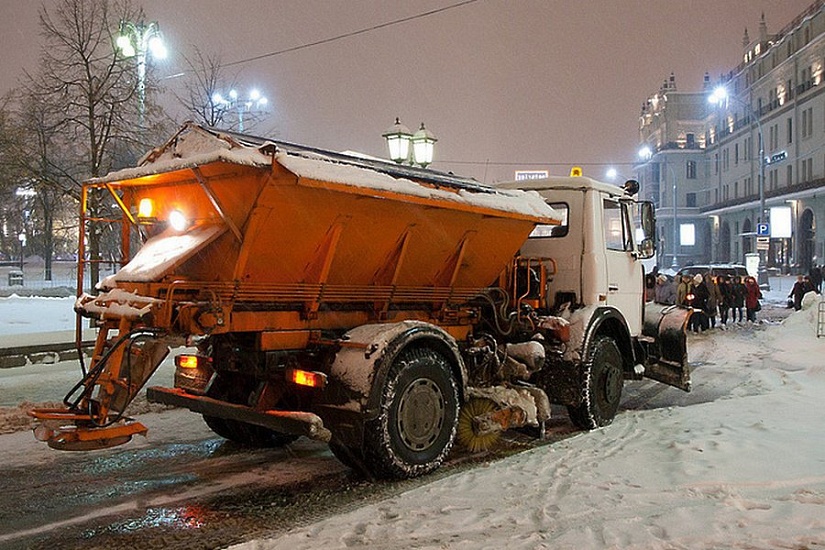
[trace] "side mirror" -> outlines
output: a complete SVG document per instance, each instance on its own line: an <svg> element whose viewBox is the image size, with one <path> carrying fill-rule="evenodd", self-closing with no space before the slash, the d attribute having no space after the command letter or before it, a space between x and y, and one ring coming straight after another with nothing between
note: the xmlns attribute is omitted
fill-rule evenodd
<svg viewBox="0 0 825 550"><path fill-rule="evenodd" d="M655 209L653 203L649 201L644 201L639 203L640 211L640 223L643 234L643 237L639 243L638 248L639 257L647 259L654 256L656 252L655 237L656 239L656 226Z"/></svg>
<svg viewBox="0 0 825 550"><path fill-rule="evenodd" d="M647 237L641 241L638 246L638 258L645 259L651 258L656 254L655 245L655 239Z"/></svg>

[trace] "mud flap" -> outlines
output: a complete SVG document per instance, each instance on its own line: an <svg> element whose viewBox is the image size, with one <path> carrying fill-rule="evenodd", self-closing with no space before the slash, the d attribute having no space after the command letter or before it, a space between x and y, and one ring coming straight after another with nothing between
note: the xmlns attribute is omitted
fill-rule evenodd
<svg viewBox="0 0 825 550"><path fill-rule="evenodd" d="M691 390L690 371L687 359L686 334L686 327L693 310L689 308L652 304L647 304L645 311L643 334L647 350L644 376L671 386L687 391Z"/></svg>

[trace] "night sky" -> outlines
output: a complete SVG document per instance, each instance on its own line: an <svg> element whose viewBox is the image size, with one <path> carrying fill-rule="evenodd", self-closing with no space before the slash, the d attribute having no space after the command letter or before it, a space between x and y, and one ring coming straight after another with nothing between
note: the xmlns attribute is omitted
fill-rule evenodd
<svg viewBox="0 0 825 550"><path fill-rule="evenodd" d="M776 33L812 4L811 0L478 0L459 7L348 38L231 67L227 74L237 74L241 94L255 86L269 99L270 114L253 133L335 150L354 150L386 157L382 134L398 116L413 131L423 121L438 138L434 168L471 176L489 183L513 178L514 169L549 169L552 174L566 174L572 164L584 165L586 174L602 179L607 166L613 163L622 175L630 173L638 145L638 117L642 103L674 71L679 91L699 91L705 70L715 79L741 62L743 29L756 39L761 13L765 12L769 33ZM147 21L158 20L171 57L150 67L160 77L177 74L185 68L180 54L191 54L193 45L229 63L338 36L457 3L461 0L234 0L143 0ZM0 0L0 95L14 87L25 70L36 71L40 44L36 1ZM172 89L180 79L165 80Z"/></svg>

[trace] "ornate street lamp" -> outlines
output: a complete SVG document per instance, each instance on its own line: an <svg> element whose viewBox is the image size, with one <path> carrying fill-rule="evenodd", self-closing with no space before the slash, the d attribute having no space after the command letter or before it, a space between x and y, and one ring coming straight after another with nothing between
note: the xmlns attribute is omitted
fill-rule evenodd
<svg viewBox="0 0 825 550"><path fill-rule="evenodd" d="M157 22L151 22L147 24L128 21L122 21L120 25L120 33L116 40L116 45L123 56L128 58L136 56L137 70L137 85L140 125L143 126L145 111L145 87L147 54L150 53L154 59L165 59L168 53L161 36Z"/></svg>
<svg viewBox="0 0 825 550"><path fill-rule="evenodd" d="M229 98L224 98L219 92L213 93L212 100L213 105L218 106L227 111L236 110L238 118L238 131L243 134L244 128L244 114L254 115L265 114L268 101L257 89L250 90L247 100L241 100L237 91L233 89L228 92Z"/></svg>
<svg viewBox="0 0 825 550"><path fill-rule="evenodd" d="M403 163L408 161L410 156L410 146L412 138L412 134L406 126L400 123L400 119L396 118L394 124L381 136L386 139L389 149L390 159L397 163Z"/></svg>
<svg viewBox="0 0 825 550"><path fill-rule="evenodd" d="M391 160L399 164L406 163L424 168L433 162L434 146L437 139L422 123L420 129L414 134L396 118L395 123L382 135L387 141Z"/></svg>
<svg viewBox="0 0 825 550"><path fill-rule="evenodd" d="M434 145L437 140L431 132L425 128L423 121L418 131L413 135L412 140L414 162L424 168L433 162Z"/></svg>

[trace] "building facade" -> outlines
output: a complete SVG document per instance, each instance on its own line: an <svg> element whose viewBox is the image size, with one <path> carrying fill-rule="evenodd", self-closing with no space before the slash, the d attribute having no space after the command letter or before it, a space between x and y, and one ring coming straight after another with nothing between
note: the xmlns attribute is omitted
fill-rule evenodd
<svg viewBox="0 0 825 550"><path fill-rule="evenodd" d="M660 266L715 262L744 263L747 254L759 252L768 268L784 272L806 272L811 266L825 263L825 233L817 235L816 224L825 222L825 51L825 0L818 0L779 32L770 35L763 15L755 41L745 31L742 63L713 83L707 74L700 91L688 93L677 91L674 76L643 104L640 120L640 140L643 154L635 170L645 195L659 206Z"/></svg>

